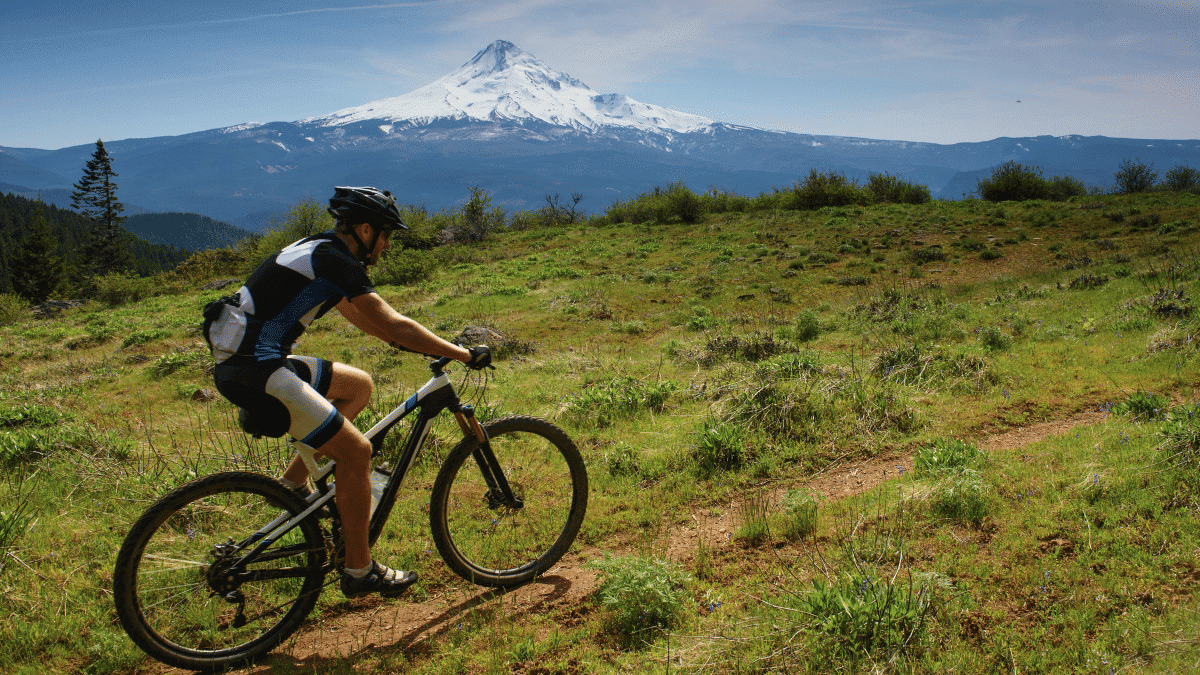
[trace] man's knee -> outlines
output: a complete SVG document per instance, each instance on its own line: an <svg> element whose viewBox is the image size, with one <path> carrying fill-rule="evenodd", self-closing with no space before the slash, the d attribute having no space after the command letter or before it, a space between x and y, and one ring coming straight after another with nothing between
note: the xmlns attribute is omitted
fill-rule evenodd
<svg viewBox="0 0 1200 675"><path fill-rule="evenodd" d="M357 368L341 363L334 363L333 376L329 393L332 398L367 402L373 394L374 383L370 375L366 372Z"/></svg>

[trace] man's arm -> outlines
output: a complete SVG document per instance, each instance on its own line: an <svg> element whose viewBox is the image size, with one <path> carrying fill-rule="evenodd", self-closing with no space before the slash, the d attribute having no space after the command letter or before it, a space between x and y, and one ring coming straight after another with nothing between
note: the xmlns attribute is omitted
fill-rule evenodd
<svg viewBox="0 0 1200 675"><path fill-rule="evenodd" d="M434 334L419 323L399 313L376 293L372 292L349 299L344 299L335 306L349 322L363 331L388 343L393 343L423 354L448 357L464 362L470 362L473 355L466 349L452 344Z"/></svg>

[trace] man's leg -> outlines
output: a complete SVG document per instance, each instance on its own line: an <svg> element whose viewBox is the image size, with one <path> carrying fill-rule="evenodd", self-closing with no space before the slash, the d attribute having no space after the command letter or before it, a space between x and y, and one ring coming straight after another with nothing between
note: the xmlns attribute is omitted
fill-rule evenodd
<svg viewBox="0 0 1200 675"><path fill-rule="evenodd" d="M370 488L369 477L372 446L337 407L332 399L337 399L350 413L357 415L365 406L371 394L371 379L364 371L334 363L330 370L328 391L320 392L309 380L319 379L313 373L315 362L310 359L302 364L293 362L292 366L274 371L266 382L264 392L285 404L291 414L291 434L316 450L317 454L329 457L336 461L337 506L342 518L343 534L346 545L346 565L353 570L371 566L368 538L370 503ZM304 472L297 477L302 481L308 477L302 460L298 465Z"/></svg>
<svg viewBox="0 0 1200 675"><path fill-rule="evenodd" d="M373 391L373 382L369 374L361 370L345 364L334 362L329 390L326 396L348 421L352 422L369 402ZM297 454L282 477L293 483L302 484L308 479L308 471L302 459ZM322 447L320 454L327 454ZM369 484L368 486L368 505L369 503Z"/></svg>
<svg viewBox="0 0 1200 675"><path fill-rule="evenodd" d="M372 560L368 540L371 495L369 477L372 445L352 424L344 424L340 430L320 448L319 452L331 458L337 463L336 474L336 502L341 518L346 551L345 566L351 569L359 569L371 566Z"/></svg>

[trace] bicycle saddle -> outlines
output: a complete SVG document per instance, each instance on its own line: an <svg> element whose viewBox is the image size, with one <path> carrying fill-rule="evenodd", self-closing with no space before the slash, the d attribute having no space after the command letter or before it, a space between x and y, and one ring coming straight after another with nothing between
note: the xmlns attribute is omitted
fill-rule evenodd
<svg viewBox="0 0 1200 675"><path fill-rule="evenodd" d="M278 438L287 434L290 424L290 414L285 406L277 401L272 401L273 405L267 404L252 409L244 408L239 408L238 422L243 431L257 438L265 437Z"/></svg>

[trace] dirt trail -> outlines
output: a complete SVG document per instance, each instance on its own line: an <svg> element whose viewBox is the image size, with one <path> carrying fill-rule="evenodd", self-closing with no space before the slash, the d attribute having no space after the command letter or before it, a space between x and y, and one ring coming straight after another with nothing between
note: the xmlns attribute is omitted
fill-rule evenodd
<svg viewBox="0 0 1200 675"><path fill-rule="evenodd" d="M556 609L576 607L599 586L595 572L583 564L601 555L601 550L586 550L568 555L555 568L534 583L508 592L489 591L472 586L461 590L445 589L418 603L372 598L351 601L341 613L309 622L304 631L277 650L261 664L244 672L269 673L281 668L323 671L326 664L340 659L401 653L411 658L433 649L432 638L460 630L463 623L500 613L507 621ZM912 468L910 455L890 454L863 460L839 460L806 482L828 501L860 494ZM739 523L735 508L727 508L717 517L693 513L690 522L667 531L665 546L671 560L687 564L693 557L701 540L714 551L737 545L731 539ZM998 451L1011 450L1101 419L1101 412L1083 412L1058 420L1010 430L983 438L977 444L984 449ZM565 624L580 620L577 614L569 614Z"/></svg>

